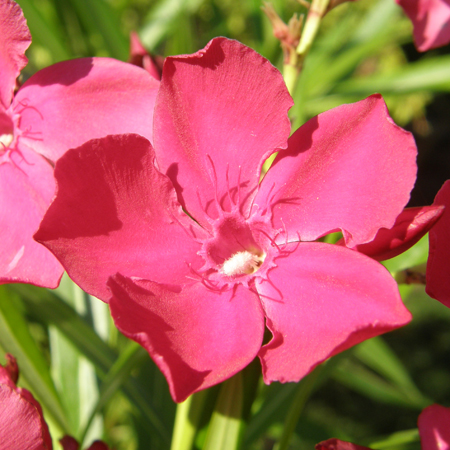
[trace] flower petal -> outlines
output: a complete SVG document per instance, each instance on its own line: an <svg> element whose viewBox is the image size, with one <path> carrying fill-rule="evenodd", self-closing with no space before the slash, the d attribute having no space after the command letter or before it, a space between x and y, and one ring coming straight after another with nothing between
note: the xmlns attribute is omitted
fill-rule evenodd
<svg viewBox="0 0 450 450"><path fill-rule="evenodd" d="M353 443L344 441L334 438L321 442L315 445L315 450L371 450L367 447L364 447Z"/></svg>
<svg viewBox="0 0 450 450"><path fill-rule="evenodd" d="M298 233L302 241L312 241L330 232L342 229L346 243L349 247L372 240L380 228L391 228L407 202L416 177L416 147L412 135L394 124L380 95L374 95L356 103L343 105L321 114L309 121L295 132L290 139L288 150L280 152L264 179L255 201L263 210L267 206L272 208L274 228L286 229L292 237Z"/></svg>
<svg viewBox="0 0 450 450"><path fill-rule="evenodd" d="M0 7L0 34L1 38L0 43L0 102L6 110L9 107L13 94L16 83L16 79L19 75L21 70L26 66L27 60L25 53L31 42L31 36L20 6L11 0L6 0L1 2Z"/></svg>
<svg viewBox="0 0 450 450"><path fill-rule="evenodd" d="M161 170L170 177L177 191L179 201L196 220L204 226L208 223L205 211L216 219L215 192L220 202L227 204L229 192L237 200L238 183L240 187L241 211L245 210L258 184L262 165L265 159L278 148L285 148L290 130L290 124L287 113L292 101L280 73L264 58L251 49L237 42L223 38L215 38L202 50L192 55L166 58L155 111L154 134L155 149Z"/></svg>
<svg viewBox="0 0 450 450"><path fill-rule="evenodd" d="M0 445L2 449L27 450L52 450L52 443L47 424L44 419L42 409L40 405L29 391L23 388L19 388L15 385L18 375L18 369L16 360L11 354L6 355L7 362L6 366L0 365Z"/></svg>
<svg viewBox="0 0 450 450"><path fill-rule="evenodd" d="M442 450L450 448L450 409L436 404L434 404L424 409L419 416L418 421L419 434L421 442L422 450Z"/></svg>
<svg viewBox="0 0 450 450"><path fill-rule="evenodd" d="M450 42L450 0L395 0L403 9L412 22L414 27L414 41L416 46L419 51L425 51L445 45Z"/></svg>
<svg viewBox="0 0 450 450"><path fill-rule="evenodd" d="M14 151L10 153L10 161L0 164L0 228L2 232L2 249L0 253L0 283L17 282L29 283L44 287L56 288L63 273L63 268L53 255L43 246L33 240L33 234L38 228L41 220L53 197L55 190L55 181L53 175L53 169L45 159L31 151L25 150L19 153Z"/></svg>
<svg viewBox="0 0 450 450"><path fill-rule="evenodd" d="M129 61L130 63L143 68L154 78L159 81L161 80L162 71L162 67L164 60L164 58L160 56L153 57L143 46L136 32L131 32L130 37L130 56Z"/></svg>
<svg viewBox="0 0 450 450"><path fill-rule="evenodd" d="M273 335L273 339L261 349L260 356L262 362L264 379L267 383L278 380L282 382L297 381L310 372L314 367L328 358L358 343L406 324L411 320L411 315L402 303L396 283L383 266L368 257L343 247L320 243L289 244L285 252L293 252L284 258L274 260L278 267L269 272L269 281L261 281L256 287L261 296L267 319L267 326Z"/></svg>
<svg viewBox="0 0 450 450"><path fill-rule="evenodd" d="M444 211L444 206L431 206L407 208L399 215L393 227L388 230L384 228L379 230L373 241L365 244L357 245L354 249L378 261L383 261L394 257L409 249L423 237L439 219Z"/></svg>
<svg viewBox="0 0 450 450"><path fill-rule="evenodd" d="M20 126L21 131L20 146L24 144L53 161L60 157L67 149L76 147L91 139L103 137L110 134L135 133L152 140L152 129L153 111L159 83L144 70L133 65L107 58L83 58L58 63L39 71L24 84L14 99L14 111L21 114Z"/></svg>
<svg viewBox="0 0 450 450"><path fill-rule="evenodd" d="M444 205L446 208L441 218L433 228L429 231L429 254L426 272L426 291L431 297L436 299L448 307L450 307L450 279L449 275L450 271L450 180L445 182L443 186L438 193L433 204L436 205Z"/></svg>
<svg viewBox="0 0 450 450"><path fill-rule="evenodd" d="M47 246L59 259L72 279L86 291L108 302L110 295L106 283L109 277L119 271L125 275L151 278L159 282L178 283L185 281L185 276L191 274L190 263L198 269L203 263L197 252L201 246L193 238L204 235L199 226L182 212L170 180L155 168L153 150L148 140L136 135L118 135L90 141L78 148L69 151L56 163L55 174L58 185L57 195L44 218L35 239Z"/></svg>
<svg viewBox="0 0 450 450"><path fill-rule="evenodd" d="M44 440L40 416L37 409L17 392L6 385L0 384L0 442L3 449L26 450L48 450L52 448L47 446Z"/></svg>
<svg viewBox="0 0 450 450"><path fill-rule="evenodd" d="M175 286L166 286L146 280L133 280L117 275L108 282L113 295L110 301L111 314L119 330L128 337L136 341L146 349L167 379L172 397L177 402L181 402L193 393L218 383L230 377L242 369L253 360L261 346L264 332L264 318L258 296L240 285L234 290L223 292L208 289L199 282L181 287Z"/></svg>

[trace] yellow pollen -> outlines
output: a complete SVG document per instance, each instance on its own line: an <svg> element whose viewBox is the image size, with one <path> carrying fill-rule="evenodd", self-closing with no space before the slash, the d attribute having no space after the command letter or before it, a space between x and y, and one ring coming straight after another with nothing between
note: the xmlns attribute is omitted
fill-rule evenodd
<svg viewBox="0 0 450 450"><path fill-rule="evenodd" d="M225 261L220 269L220 272L225 275L231 277L235 276L248 274L252 274L257 271L263 262L265 255L259 256L246 250L245 251L241 251L234 254L227 260Z"/></svg>
<svg viewBox="0 0 450 450"><path fill-rule="evenodd" d="M0 144L3 144L4 147L8 147L11 143L12 142L14 137L13 134L4 134L0 135Z"/></svg>

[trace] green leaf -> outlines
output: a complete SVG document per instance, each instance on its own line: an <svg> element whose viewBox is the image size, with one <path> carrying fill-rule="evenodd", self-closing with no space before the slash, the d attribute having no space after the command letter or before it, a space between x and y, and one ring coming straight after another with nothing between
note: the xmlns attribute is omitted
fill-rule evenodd
<svg viewBox="0 0 450 450"><path fill-rule="evenodd" d="M306 403L313 391L318 376L325 366L323 364L316 367L313 372L312 372L300 381L297 386L296 392L293 398L286 418L284 422L283 432L279 441L274 448L274 450L287 450L289 447L291 439L300 416Z"/></svg>
<svg viewBox="0 0 450 450"><path fill-rule="evenodd" d="M172 31L178 28L178 21L196 11L201 4L203 0L160 0L150 12L146 19L145 23L140 32L140 37L144 45L151 50L154 50L164 37L168 36Z"/></svg>
<svg viewBox="0 0 450 450"><path fill-rule="evenodd" d="M123 384L129 376L131 372L143 359L148 357L146 351L135 342L130 341L124 351L122 351L120 355L104 378L100 388L100 393L96 403L85 422L81 424L83 428L80 440L83 443L91 425L97 413L99 413L105 405Z"/></svg>
<svg viewBox="0 0 450 450"><path fill-rule="evenodd" d="M436 58L424 58L415 63L411 63L389 74L376 75L362 79L354 78L338 84L333 91L337 93L365 95L375 92L379 92L383 94L402 93L410 93L423 91L446 92L450 91L450 55L444 55Z"/></svg>
<svg viewBox="0 0 450 450"><path fill-rule="evenodd" d="M43 407L52 417L57 424L66 434L70 430L64 413L50 375L48 367L42 354L36 343L31 335L26 321L17 306L20 302L19 296L8 286L0 286L0 345L6 351L16 357L19 366L20 372L32 392L37 398Z"/></svg>
<svg viewBox="0 0 450 450"><path fill-rule="evenodd" d="M69 0L76 11L81 22L90 35L90 42L95 44L97 50L107 49L109 55L120 60L126 60L129 56L129 39L122 34L120 23L115 12L108 3L103 0Z"/></svg>
<svg viewBox="0 0 450 450"><path fill-rule="evenodd" d="M428 399L421 393L412 380L406 368L400 360L381 337L376 337L365 341L354 348L353 355L372 369L392 382L402 392L404 396L410 399L412 403L416 403L424 407L432 403L432 400Z"/></svg>
<svg viewBox="0 0 450 450"><path fill-rule="evenodd" d="M64 44L64 40L57 24L47 19L41 14L39 9L35 6L36 2L33 0L18 0L18 3L21 7L23 11L32 35L33 42L38 43L49 51L55 62L64 60L70 58L70 52Z"/></svg>
<svg viewBox="0 0 450 450"><path fill-rule="evenodd" d="M382 439L378 439L367 443L370 448L378 450L383 450L389 448L396 447L400 445L408 444L413 443L421 441L420 440L418 429L413 429L409 430L406 430L394 433Z"/></svg>
<svg viewBox="0 0 450 450"><path fill-rule="evenodd" d="M376 401L420 410L429 404L419 399L413 399L406 395L395 386L355 361L348 359L342 361L334 370L331 376L340 383Z"/></svg>
<svg viewBox="0 0 450 450"><path fill-rule="evenodd" d="M46 324L55 326L78 348L81 353L95 365L99 377L103 378L113 364L117 357L117 353L107 345L77 313L72 308L51 292L28 285L14 285L13 289L20 293L28 310ZM142 392L142 388L138 383L127 380L124 385L123 390L132 403L136 406L153 430L167 445L170 441L170 436L166 427L152 407L146 400Z"/></svg>

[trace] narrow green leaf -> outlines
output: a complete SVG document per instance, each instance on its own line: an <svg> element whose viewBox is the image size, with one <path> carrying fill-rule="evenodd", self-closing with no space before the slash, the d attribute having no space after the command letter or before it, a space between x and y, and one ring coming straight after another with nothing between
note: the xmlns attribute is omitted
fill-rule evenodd
<svg viewBox="0 0 450 450"><path fill-rule="evenodd" d="M424 58L415 63L411 63L390 74L376 75L359 79L354 78L337 85L333 92L340 93L365 95L375 92L379 92L383 94L397 93L410 93L422 91L447 92L450 91L450 55L444 55L436 58Z"/></svg>
<svg viewBox="0 0 450 450"><path fill-rule="evenodd" d="M279 441L274 448L274 450L287 450L288 448L297 423L306 403L313 391L318 376L325 366L322 364L315 368L314 371L301 380L297 385L297 389L286 418L284 422L283 432Z"/></svg>
<svg viewBox="0 0 450 450"><path fill-rule="evenodd" d="M265 389L275 391L273 395L269 396L260 409L251 419L245 432L244 447L246 447L264 433L267 429L276 419L280 417L280 413L288 408L291 400L297 388L297 385L293 383L287 384L272 384Z"/></svg>
<svg viewBox="0 0 450 450"><path fill-rule="evenodd" d="M18 363L21 375L29 386L32 392L38 399L47 412L52 415L54 420L64 432L69 432L69 427L51 378L49 372L47 365L41 352L30 333L25 319L17 307L20 301L19 296L8 286L0 286L0 344L3 349L17 358Z"/></svg>
<svg viewBox="0 0 450 450"><path fill-rule="evenodd" d="M57 297L54 293L28 285L12 285L13 289L20 293L28 310L46 324L56 326L80 351L86 357L96 366L99 377L103 379L118 356L116 352L108 346L72 308ZM146 400L138 383L127 380L123 388L124 392L146 419L153 429L167 445L170 441L170 436L166 427L152 407Z"/></svg>
<svg viewBox="0 0 450 450"><path fill-rule="evenodd" d="M111 6L103 0L71 0L72 5L77 12L80 21L91 36L91 42L98 43L96 46L98 50L106 49L110 56L123 60L127 59L129 55L129 39L122 34L119 20Z"/></svg>
<svg viewBox="0 0 450 450"><path fill-rule="evenodd" d="M376 401L421 410L429 403L418 399L412 399L407 396L395 386L389 383L384 379L380 377L355 361L343 360L335 369L331 376L340 383Z"/></svg>
<svg viewBox="0 0 450 450"><path fill-rule="evenodd" d="M201 4L203 0L160 0L150 12L146 19L145 23L140 32L141 39L144 45L151 50L154 50L164 37L168 36L172 30L176 29L179 19L196 11Z"/></svg>
<svg viewBox="0 0 450 450"><path fill-rule="evenodd" d="M33 41L48 49L48 50L54 59L54 62L61 61L70 58L70 52L65 45L60 31L55 23L45 19L38 9L34 0L18 0L17 2L22 8L32 35Z"/></svg>
<svg viewBox="0 0 450 450"><path fill-rule="evenodd" d="M240 446L241 439L244 423L242 418L243 400L243 387L242 374L239 372L231 378L227 380L222 384L218 399L210 423L203 448L203 450L237 450Z"/></svg>
<svg viewBox="0 0 450 450"><path fill-rule="evenodd" d="M395 384L399 390L414 403L416 402L425 406L433 402L421 393L412 380L407 370L401 361L389 347L382 337L376 337L365 341L354 348L353 355L372 369Z"/></svg>
<svg viewBox="0 0 450 450"><path fill-rule="evenodd" d="M100 392L96 403L85 422L81 424L82 428L80 442L83 443L91 425L97 413L99 413L105 405L123 384L128 377L133 368L135 368L138 363L148 356L147 355L146 351L135 342L130 341L125 349L118 358L104 378L100 388Z"/></svg>
<svg viewBox="0 0 450 450"><path fill-rule="evenodd" d="M412 429L410 430L406 430L394 433L382 439L378 439L374 441L370 441L367 445L371 448L375 450L383 450L388 448L395 447L401 445L419 442L420 440L418 429Z"/></svg>
<svg viewBox="0 0 450 450"><path fill-rule="evenodd" d="M54 324L85 356L104 372L108 370L118 355L106 344L99 337L85 321L72 308L51 292L26 285L15 285L14 289L21 294L26 307L41 320L48 324Z"/></svg>

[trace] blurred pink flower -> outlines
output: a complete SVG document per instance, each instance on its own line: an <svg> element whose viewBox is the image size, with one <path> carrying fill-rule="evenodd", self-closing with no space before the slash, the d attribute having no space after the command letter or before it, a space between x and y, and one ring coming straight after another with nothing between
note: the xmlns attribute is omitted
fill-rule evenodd
<svg viewBox="0 0 450 450"><path fill-rule="evenodd" d="M428 295L438 300L449 308L450 306L450 211L450 179L444 183L444 184L436 196L434 205L444 205L445 209L441 219L437 223L430 231L429 236L429 255L427 263L426 276L426 291Z"/></svg>
<svg viewBox="0 0 450 450"><path fill-rule="evenodd" d="M136 132L152 139L151 128L153 109L159 83L142 70L129 64L107 58L87 58L61 62L40 71L33 76L14 94L16 79L27 62L25 51L30 44L31 38L24 16L19 6L11 0L0 0L0 228L2 232L2 249L0 255L0 283L11 282L25 282L48 287L56 287L63 272L61 265L47 249L34 241L32 237L54 194L53 163L69 148L78 146L89 139L119 132Z"/></svg>
<svg viewBox="0 0 450 450"><path fill-rule="evenodd" d="M424 409L419 416L418 423L419 432L422 448L422 450L446 450L450 449L450 408L448 408L435 404Z"/></svg>
<svg viewBox="0 0 450 450"><path fill-rule="evenodd" d="M144 47L139 38L138 34L135 32L130 33L130 55L129 62L133 64L143 68L154 78L159 81L161 79L163 63L164 63L164 58L160 56L154 56L149 53Z"/></svg>
<svg viewBox="0 0 450 450"><path fill-rule="evenodd" d="M413 23L414 31L413 30L415 44L418 50L422 52L448 44L450 41L450 0L396 0Z"/></svg>
<svg viewBox="0 0 450 450"><path fill-rule="evenodd" d="M64 450L79 450L80 448L78 441L72 437L67 435L66 435L59 441L63 449ZM107 444L102 441L99 441L99 440L92 443L89 448L85 449L88 450L109 450L109 448Z"/></svg>
<svg viewBox="0 0 450 450"><path fill-rule="evenodd" d="M259 355L265 382L299 380L324 360L364 340L408 323L410 315L401 302L395 281L378 262L348 248L313 241L340 229L349 248L372 240L380 228L391 228L407 201L416 176L416 148L412 136L394 124L379 94L356 103L341 106L311 119L289 138L290 124L287 114L292 102L279 72L263 57L237 42L218 37L196 54L166 58L155 110L153 147L146 139L135 135L110 136L69 151L56 163L58 192L35 237L57 255L73 280L88 292L110 303L112 315L119 330L145 347L166 377L173 397L178 403L194 392L220 382L238 372ZM264 161L276 151L280 152L261 183L259 178ZM263 346L266 325L274 338Z"/></svg>
<svg viewBox="0 0 450 450"><path fill-rule="evenodd" d="M48 428L43 416L42 408L29 391L23 388L16 387L16 383L19 375L17 364L15 358L10 355L6 355L7 361L6 366L0 365L0 446L2 449L27 450L52 450L52 443Z"/></svg>

